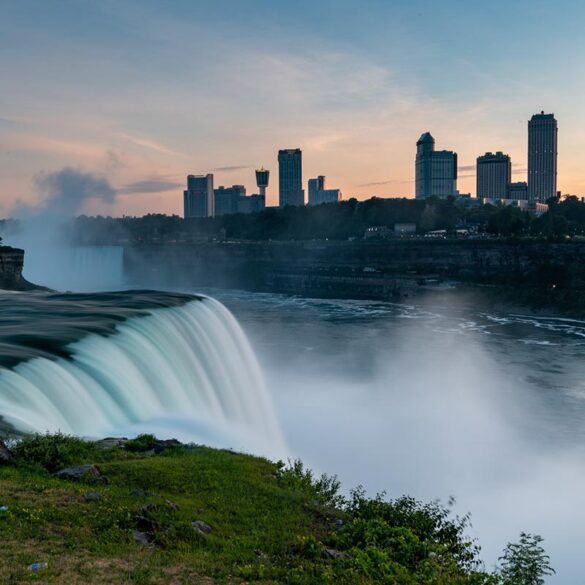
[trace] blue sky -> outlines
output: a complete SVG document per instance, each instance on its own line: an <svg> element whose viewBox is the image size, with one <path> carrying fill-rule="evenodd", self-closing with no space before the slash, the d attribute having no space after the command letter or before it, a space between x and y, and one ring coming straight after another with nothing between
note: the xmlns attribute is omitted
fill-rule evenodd
<svg viewBox="0 0 585 585"><path fill-rule="evenodd" d="M492 2L365 0L361 1L155 0L0 0L0 215L9 214L16 201L34 202L41 196L35 187L35 176L70 166L105 177L120 193L113 203L98 202L88 210L121 214L181 211L180 185L188 173L215 172L217 184L243 183L254 193L253 167L263 165L272 170L269 203L277 203L277 148L302 147L305 179L322 173L347 196L412 196L414 144L422 131L432 131L438 147L457 150L461 166L460 191L474 191L473 166L476 156L491 149L511 153L516 179L524 179L526 158L526 121L539 110L555 113L559 121L559 187L566 192L585 194L580 151L585 141L585 77L584 3L573 0Z"/></svg>

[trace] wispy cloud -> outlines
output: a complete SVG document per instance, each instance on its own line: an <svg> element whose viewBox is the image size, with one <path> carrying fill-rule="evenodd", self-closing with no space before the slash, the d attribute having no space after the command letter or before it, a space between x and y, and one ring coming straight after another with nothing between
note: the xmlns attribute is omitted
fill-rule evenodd
<svg viewBox="0 0 585 585"><path fill-rule="evenodd" d="M458 172L475 171L476 169L476 165L464 165L458 167Z"/></svg>
<svg viewBox="0 0 585 585"><path fill-rule="evenodd" d="M227 166L217 167L210 169L214 172L233 172L246 169L253 168L249 165L236 165L234 166Z"/></svg>
<svg viewBox="0 0 585 585"><path fill-rule="evenodd" d="M414 177L409 179L391 179L383 181L372 182L360 184L359 183L358 187L370 187L387 185L392 184L406 184L414 182Z"/></svg>
<svg viewBox="0 0 585 585"><path fill-rule="evenodd" d="M159 153L168 154L175 156L179 156L183 157L186 156L182 153L177 152L158 142L144 137L125 133L120 133L119 136L124 139L138 146L148 149L152 150Z"/></svg>
<svg viewBox="0 0 585 585"><path fill-rule="evenodd" d="M172 190L179 189L182 185L179 183L159 178L151 178L130 183L116 190L118 193L123 194L146 193L160 193Z"/></svg>

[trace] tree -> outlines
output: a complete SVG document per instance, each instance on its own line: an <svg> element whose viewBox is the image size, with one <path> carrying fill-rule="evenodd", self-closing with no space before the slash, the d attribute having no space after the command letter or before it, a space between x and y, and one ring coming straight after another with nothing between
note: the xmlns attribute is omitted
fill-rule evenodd
<svg viewBox="0 0 585 585"><path fill-rule="evenodd" d="M544 585L545 581L543 577L554 574L554 570L550 564L550 558L541 545L543 538L537 535L521 532L519 543L508 543L502 555L499 559L503 563L500 572L504 585Z"/></svg>

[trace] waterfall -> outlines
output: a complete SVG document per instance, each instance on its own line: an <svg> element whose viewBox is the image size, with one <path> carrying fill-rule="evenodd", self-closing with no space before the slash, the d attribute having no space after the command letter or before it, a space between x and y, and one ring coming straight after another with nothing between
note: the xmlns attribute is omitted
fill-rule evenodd
<svg viewBox="0 0 585 585"><path fill-rule="evenodd" d="M246 337L236 320L221 303L206 297L180 306L151 310L147 316L131 318L116 326L115 333L108 336L91 334L69 346L69 357L53 359L36 357L20 363L10 369L0 369L0 417L20 431L31 432L57 431L90 437L147 432L215 446L243 449L265 454L283 454L283 443L259 365Z"/></svg>
<svg viewBox="0 0 585 585"><path fill-rule="evenodd" d="M35 242L31 245L25 245L25 257L23 274L26 279L36 284L59 290L70 290L80 292L89 292L109 290L118 290L124 287L123 255L124 251L122 246L84 246L68 247L62 246L42 245Z"/></svg>

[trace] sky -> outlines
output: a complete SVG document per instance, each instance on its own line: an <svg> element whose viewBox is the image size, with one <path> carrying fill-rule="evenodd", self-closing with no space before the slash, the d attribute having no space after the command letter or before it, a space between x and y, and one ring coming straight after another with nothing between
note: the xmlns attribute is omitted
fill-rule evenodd
<svg viewBox="0 0 585 585"><path fill-rule="evenodd" d="M136 216L148 213L182 213L182 190L187 174L215 173L215 185L245 184L249 193L256 193L254 168L262 166L272 171L267 204L278 204L277 150L300 147L303 151L303 179L325 174L328 188L341 188L344 197L413 196L415 142L424 131L432 132L438 149L455 150L459 156L459 191L475 193L475 158L483 152L502 150L512 156L514 180L526 180L527 121L536 111L554 112L559 124L559 190L585 196L585 177L581 152L585 143L585 37L582 33L585 5L581 0L493 0L479 3L465 0L301 0L0 0L0 217L6 217L25 207L42 203L47 176L65 169L78 170L108 184L116 196L84 200L82 212Z"/></svg>

